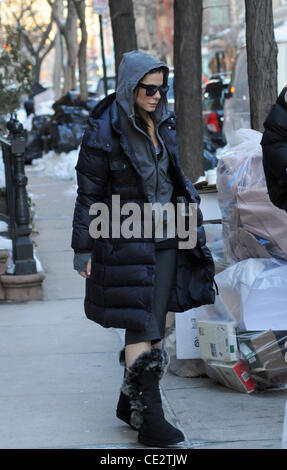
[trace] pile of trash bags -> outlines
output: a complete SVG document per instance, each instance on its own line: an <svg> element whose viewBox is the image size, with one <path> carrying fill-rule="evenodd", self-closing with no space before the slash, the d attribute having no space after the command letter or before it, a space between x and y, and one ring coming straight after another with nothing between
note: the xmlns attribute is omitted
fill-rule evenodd
<svg viewBox="0 0 287 470"><path fill-rule="evenodd" d="M261 133L248 129L237 130L237 142L232 146L228 145L220 154L217 169L217 180L218 200L222 215L222 230L217 226L207 226L207 240L215 261L220 261L221 271L216 273L215 280L219 290L214 305L207 305L185 312L175 312L176 340L176 356L179 361L189 361L188 373L201 375L202 370L198 370L199 360L209 378L231 389L245 393L268 390L287 390L287 317L286 313L287 297L287 213L274 206L269 200L262 162Z"/></svg>
<svg viewBox="0 0 287 470"><path fill-rule="evenodd" d="M287 322L286 311L287 289L287 263L273 258L249 258L233 265L215 276L219 291L214 305L203 306L193 310L193 315L196 319L200 356L205 364L207 376L230 388L247 393L257 390L287 389Z"/></svg>
<svg viewBox="0 0 287 470"><path fill-rule="evenodd" d="M53 150L58 153L71 151L79 147L88 119L90 110L95 106L96 102L91 99L84 101L80 100L78 92L70 91L54 103L52 107L55 114L34 115L32 119L32 130L26 132L26 163L30 163L34 158L41 158L43 154Z"/></svg>
<svg viewBox="0 0 287 470"><path fill-rule="evenodd" d="M232 263L249 258L275 258L287 260L287 213L272 204L268 195L262 160L261 133L250 129L242 129L237 132L239 143L232 147L227 147L225 151L221 153L217 168L217 180L218 200L222 215L222 234L228 259Z"/></svg>

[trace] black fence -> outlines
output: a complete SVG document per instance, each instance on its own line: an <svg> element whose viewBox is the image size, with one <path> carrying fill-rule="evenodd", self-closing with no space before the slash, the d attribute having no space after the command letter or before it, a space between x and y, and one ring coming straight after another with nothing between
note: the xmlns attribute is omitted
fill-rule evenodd
<svg viewBox="0 0 287 470"><path fill-rule="evenodd" d="M36 262L33 255L33 245L30 239L31 230L30 221L30 214L26 189L27 182L27 178L25 174L25 143L24 130L22 125L17 119L15 115L12 115L10 120L7 124L7 128L9 132L7 137L0 137L0 141L2 148L2 152L5 171L6 187L6 194L7 214L0 213L0 219L8 224L8 231L0 232L0 235L5 236L12 240L12 245L13 261L15 265L15 270L14 275L33 274L37 272L36 267Z"/></svg>

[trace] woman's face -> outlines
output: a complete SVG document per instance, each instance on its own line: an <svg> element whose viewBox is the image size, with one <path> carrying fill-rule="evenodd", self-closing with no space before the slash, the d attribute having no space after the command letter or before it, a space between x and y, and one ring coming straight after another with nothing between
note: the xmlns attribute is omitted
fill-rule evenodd
<svg viewBox="0 0 287 470"><path fill-rule="evenodd" d="M139 87L138 86L135 101L140 108L147 112L154 112L161 98L160 92L158 91L152 96L146 96L146 89ZM147 85L153 85L158 87L163 85L163 71L152 73L146 75L141 79L140 83Z"/></svg>

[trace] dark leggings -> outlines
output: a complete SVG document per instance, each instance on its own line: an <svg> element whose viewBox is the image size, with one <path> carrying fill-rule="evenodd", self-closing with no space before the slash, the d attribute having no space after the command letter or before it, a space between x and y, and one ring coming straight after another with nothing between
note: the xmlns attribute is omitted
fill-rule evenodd
<svg viewBox="0 0 287 470"><path fill-rule="evenodd" d="M133 344L150 341L152 345L158 342L165 337L165 328L169 297L176 269L176 261L177 249L172 248L170 249L166 249L156 250L156 262L155 277L154 290L151 319L147 329L140 331L126 329L125 338L125 345Z"/></svg>

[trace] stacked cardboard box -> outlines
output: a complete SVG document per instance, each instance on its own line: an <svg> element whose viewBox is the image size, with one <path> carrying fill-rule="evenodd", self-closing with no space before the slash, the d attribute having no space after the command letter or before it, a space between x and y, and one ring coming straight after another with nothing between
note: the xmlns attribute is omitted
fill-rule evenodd
<svg viewBox="0 0 287 470"><path fill-rule="evenodd" d="M198 333L196 322L196 314L194 308L184 312L175 312L176 338L176 353L177 359L201 359L199 344Z"/></svg>
<svg viewBox="0 0 287 470"><path fill-rule="evenodd" d="M217 381L230 388L246 393L252 393L256 388L256 384L251 377L247 368L244 363L240 360L240 354L237 341L236 326L235 322L225 321L214 321L209 320L205 321L197 321L201 357L206 361L206 370L208 375Z"/></svg>
<svg viewBox="0 0 287 470"><path fill-rule="evenodd" d="M271 330L266 331L252 332L243 332L238 335L238 342L241 353L246 360L251 374L258 384L259 388L274 387L281 387L287 384L287 363L285 359L287 349L286 338L286 332L275 332Z"/></svg>
<svg viewBox="0 0 287 470"><path fill-rule="evenodd" d="M234 322L222 321L214 321L209 320L205 321L197 321L197 326L199 337L200 354L203 359L208 360L236 361L239 356L236 337L236 326Z"/></svg>
<svg viewBox="0 0 287 470"><path fill-rule="evenodd" d="M176 353L178 359L203 359L207 375L226 386L244 393L250 393L257 389L287 386L287 331L245 331L239 330L236 321L225 321L220 319L212 320L202 320L202 315L198 314L199 309L192 309L187 312L175 313L176 325Z"/></svg>
<svg viewBox="0 0 287 470"><path fill-rule="evenodd" d="M241 361L227 363L215 361L210 361L207 365L207 374L212 378L226 386L235 390L245 393L249 393L253 392L256 388L256 383L250 375L248 370L244 363Z"/></svg>

